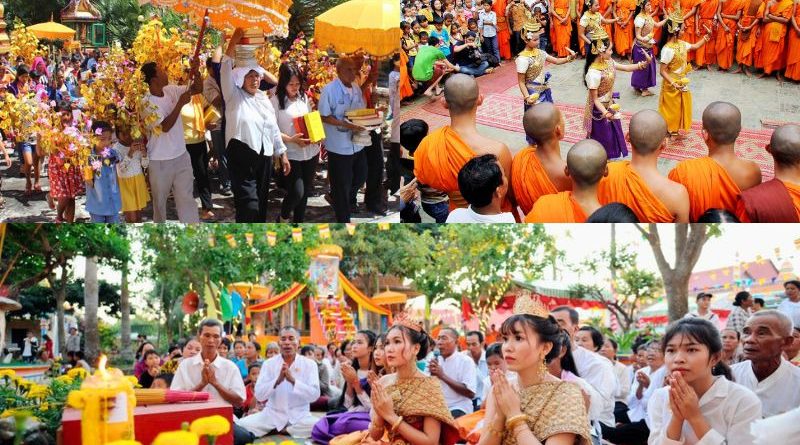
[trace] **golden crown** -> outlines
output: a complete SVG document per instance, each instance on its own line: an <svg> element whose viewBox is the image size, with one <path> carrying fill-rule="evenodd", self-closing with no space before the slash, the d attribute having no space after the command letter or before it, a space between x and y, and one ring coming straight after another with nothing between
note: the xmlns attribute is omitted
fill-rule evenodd
<svg viewBox="0 0 800 445"><path fill-rule="evenodd" d="M513 313L516 315L525 314L543 318L548 318L550 314L549 310L546 305L542 303L538 295L533 295L529 292L524 292L517 296L513 309Z"/></svg>
<svg viewBox="0 0 800 445"><path fill-rule="evenodd" d="M680 4L676 2L676 3L672 11L667 16L667 25L669 33L674 33L680 26L680 25L684 23L684 19L680 8Z"/></svg>
<svg viewBox="0 0 800 445"><path fill-rule="evenodd" d="M423 328L421 323L413 319L408 312L400 312L393 317L393 326L403 326L417 332L422 332Z"/></svg>
<svg viewBox="0 0 800 445"><path fill-rule="evenodd" d="M609 37L605 30L602 26L598 26L593 29L590 35L590 38L592 42L591 49L592 54L598 55L599 54L606 51L607 47L604 41L609 39Z"/></svg>
<svg viewBox="0 0 800 445"><path fill-rule="evenodd" d="M534 19L529 19L531 20L526 21L523 27L523 34L532 33L539 33L542 29L541 25L538 21Z"/></svg>

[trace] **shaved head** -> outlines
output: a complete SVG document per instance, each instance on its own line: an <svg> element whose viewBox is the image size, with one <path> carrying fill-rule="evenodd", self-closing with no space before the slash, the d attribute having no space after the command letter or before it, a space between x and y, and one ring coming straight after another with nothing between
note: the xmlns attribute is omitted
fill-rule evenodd
<svg viewBox="0 0 800 445"><path fill-rule="evenodd" d="M592 139L585 139L575 144L569 151L566 159L569 175L578 186L585 187L595 185L602 178L606 171L607 161L607 155L603 145Z"/></svg>
<svg viewBox="0 0 800 445"><path fill-rule="evenodd" d="M451 115L458 115L471 111L476 107L479 96L478 84L474 78L465 74L454 74L445 82L444 91L444 96Z"/></svg>
<svg viewBox="0 0 800 445"><path fill-rule="evenodd" d="M638 112L632 116L629 127L629 139L634 151L639 154L644 155L648 155L652 153L662 146L663 142L667 135L668 131L666 122L662 116L657 112L653 110L644 110Z"/></svg>
<svg viewBox="0 0 800 445"><path fill-rule="evenodd" d="M776 164L787 166L795 166L800 164L800 125L792 124L788 124L780 127L775 130L771 136L769 148L774 158Z"/></svg>
<svg viewBox="0 0 800 445"><path fill-rule="evenodd" d="M523 124L526 135L534 140L538 143L542 143L550 140L556 137L556 128L562 121L562 117L561 113L553 103L544 102L534 105L524 113Z"/></svg>
<svg viewBox="0 0 800 445"><path fill-rule="evenodd" d="M733 144L741 131L741 112L736 106L730 103L718 101L710 104L704 111L702 117L703 128L714 142L718 144Z"/></svg>

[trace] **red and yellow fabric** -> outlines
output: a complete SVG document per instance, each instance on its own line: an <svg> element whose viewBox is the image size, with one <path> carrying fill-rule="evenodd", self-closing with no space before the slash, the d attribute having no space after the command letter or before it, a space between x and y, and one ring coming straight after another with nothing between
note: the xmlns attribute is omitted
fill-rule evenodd
<svg viewBox="0 0 800 445"><path fill-rule="evenodd" d="M267 34L282 36L286 36L288 32L289 9L292 4L292 0L139 0L139 4L151 3L155 6L163 6L171 8L178 12L188 14L200 20L208 9L211 26L221 29L227 26L235 28L246 28L259 27Z"/></svg>
<svg viewBox="0 0 800 445"><path fill-rule="evenodd" d="M248 307L247 311L251 313L256 312L267 312L278 308L286 304L295 298L299 296L302 291L306 289L306 285L297 283L295 283L288 289L282 293L274 296L268 300L262 303Z"/></svg>
<svg viewBox="0 0 800 445"><path fill-rule="evenodd" d="M377 305L366 295L353 285L341 271L339 271L339 278L342 288L346 294L358 304L359 308L363 308L369 311L377 314L386 315L389 319L390 324L392 320L391 312L388 308L384 308Z"/></svg>

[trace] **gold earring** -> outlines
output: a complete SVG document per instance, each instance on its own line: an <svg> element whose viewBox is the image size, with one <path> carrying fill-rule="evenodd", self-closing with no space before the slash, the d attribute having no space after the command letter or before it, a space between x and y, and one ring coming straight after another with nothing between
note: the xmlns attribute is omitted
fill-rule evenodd
<svg viewBox="0 0 800 445"><path fill-rule="evenodd" d="M546 375L548 371L546 360L543 357L540 367L539 371L540 377L543 380Z"/></svg>

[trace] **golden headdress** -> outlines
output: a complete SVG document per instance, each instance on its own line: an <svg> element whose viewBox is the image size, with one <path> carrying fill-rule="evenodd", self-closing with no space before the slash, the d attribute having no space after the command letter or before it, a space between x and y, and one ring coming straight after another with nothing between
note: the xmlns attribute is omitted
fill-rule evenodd
<svg viewBox="0 0 800 445"><path fill-rule="evenodd" d="M542 27L540 23L535 19L531 18L532 19L527 20L523 26L523 35L530 33L539 33L542 31Z"/></svg>
<svg viewBox="0 0 800 445"><path fill-rule="evenodd" d="M684 22L682 12L680 8L680 4L676 2L676 3L672 11L666 16L667 22L667 28L670 34L676 32Z"/></svg>
<svg viewBox="0 0 800 445"><path fill-rule="evenodd" d="M524 292L517 296L513 309L513 314L517 315L526 314L543 318L549 318L550 313L546 305L542 303L538 295L533 295L529 292Z"/></svg>
<svg viewBox="0 0 800 445"><path fill-rule="evenodd" d="M590 38L592 42L591 47L591 53L597 55L606 51L607 47L605 41L610 39L604 28L601 26L599 27L595 27L590 34Z"/></svg>
<svg viewBox="0 0 800 445"><path fill-rule="evenodd" d="M423 327L421 323L413 319L408 312L400 312L393 317L393 326L402 326L417 332L423 332Z"/></svg>

